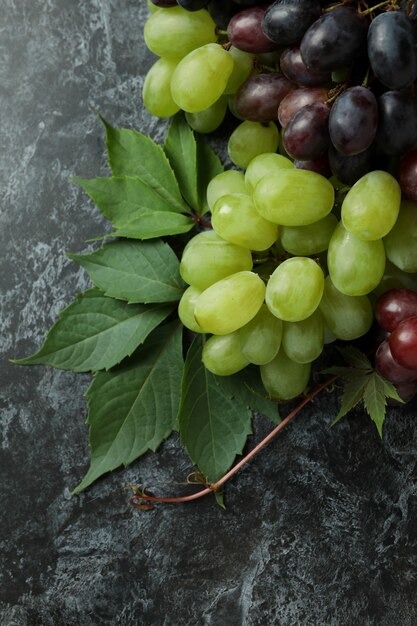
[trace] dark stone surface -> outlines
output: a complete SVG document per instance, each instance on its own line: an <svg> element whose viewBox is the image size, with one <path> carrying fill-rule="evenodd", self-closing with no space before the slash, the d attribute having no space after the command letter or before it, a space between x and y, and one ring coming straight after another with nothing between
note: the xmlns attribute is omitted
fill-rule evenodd
<svg viewBox="0 0 417 626"><path fill-rule="evenodd" d="M64 251L86 249L84 240L104 231L104 221L69 177L106 174L103 131L94 111L99 110L116 126L135 126L160 140L167 125L144 112L139 98L143 77L152 60L142 41L142 28L147 11L143 0L2 0L0 34L0 76L1 206L0 210L1 346L0 408L2 446L1 459L1 594L0 623L5 626L179 625L258 626L273 624L285 626L414 626L417 622L415 593L417 573L416 405L389 412L382 446L370 421L360 411L330 432L327 427L336 410L334 395L318 400L228 487L226 513L209 500L142 513L128 506L127 482L145 482L159 491L175 492L191 467L175 440L169 440L158 455L150 454L126 470L108 476L77 498L69 495L89 465L84 393L90 378L43 368L21 368L7 364L7 358L26 355L35 350L60 309L88 284L85 274L65 258ZM257 420L256 437L268 431L267 421Z"/></svg>

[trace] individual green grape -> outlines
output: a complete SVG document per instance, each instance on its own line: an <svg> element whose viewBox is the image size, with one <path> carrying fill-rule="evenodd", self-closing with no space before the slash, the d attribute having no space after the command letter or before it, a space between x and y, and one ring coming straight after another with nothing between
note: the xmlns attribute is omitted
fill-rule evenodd
<svg viewBox="0 0 417 626"><path fill-rule="evenodd" d="M159 7L152 2L150 1L152 0L147 0L147 6L150 13L155 13L161 7Z"/></svg>
<svg viewBox="0 0 417 626"><path fill-rule="evenodd" d="M202 359L203 363L208 370L214 374L220 376L228 376L236 373L241 370L250 363L243 354L240 348L239 335L237 331L224 335L214 335L209 338L204 345L202 353Z"/></svg>
<svg viewBox="0 0 417 626"><path fill-rule="evenodd" d="M274 153L263 153L255 157L248 165L245 174L245 182L249 192L253 194L256 185L266 174L272 174L281 169L293 169L294 167L293 162L281 155Z"/></svg>
<svg viewBox="0 0 417 626"><path fill-rule="evenodd" d="M210 211L212 211L217 200L224 195L236 193L245 194L249 194L245 184L245 178L241 171L233 170L227 170L215 176L210 182L207 187L207 203Z"/></svg>
<svg viewBox="0 0 417 626"><path fill-rule="evenodd" d="M403 200L397 221L390 233L385 237L384 241L387 258L396 266L400 269L406 272L417 272L417 203L410 200Z"/></svg>
<svg viewBox="0 0 417 626"><path fill-rule="evenodd" d="M358 238L344 228L343 224L339 223L334 232L329 243L327 258L329 273L333 282L337 289L346 295L357 296L368 294L379 284L384 273L386 259L382 240L366 241Z"/></svg>
<svg viewBox="0 0 417 626"><path fill-rule="evenodd" d="M276 152L279 140L279 133L277 127L274 123L263 124L259 122L249 121L244 121L238 125L231 135L228 144L228 153L231 160L236 166L245 170L254 157L265 152Z"/></svg>
<svg viewBox="0 0 417 626"><path fill-rule="evenodd" d="M334 202L334 188L326 178L315 172L292 168L294 169L282 169L278 171L264 176L255 187L254 196L255 205L260 214L266 219L275 223L286 226L299 226L311 224L325 217L332 209Z"/></svg>
<svg viewBox="0 0 417 626"><path fill-rule="evenodd" d="M367 296L353 296L345 295L336 288L328 275L325 280L325 284L323 296L319 306L319 309L323 316L325 324L332 334L339 339L350 341L358 338L367 333L371 326L373 321L373 311L371 303ZM326 343L329 342L330 337L328 335Z"/></svg>
<svg viewBox="0 0 417 626"><path fill-rule="evenodd" d="M242 271L252 269L252 256L249 250L228 242L219 237L213 230L200 233L191 239L185 246L180 264L180 273L184 281L188 284L203 290L229 275Z"/></svg>
<svg viewBox="0 0 417 626"><path fill-rule="evenodd" d="M206 134L214 131L220 126L224 119L227 108L227 99L225 96L221 96L216 102L206 109L202 111L194 113L186 112L185 116L188 124L194 131Z"/></svg>
<svg viewBox="0 0 417 626"><path fill-rule="evenodd" d="M311 363L302 364L292 361L286 354L282 347L275 358L269 363L260 366L260 372L263 384L268 394L273 398L279 400L289 400L303 393L307 387L311 371Z"/></svg>
<svg viewBox="0 0 417 626"><path fill-rule="evenodd" d="M144 29L144 39L147 46L156 56L170 58L175 57L182 58L194 49L216 41L217 39L215 23L208 12L204 10L192 12L187 11L178 5L167 9L160 8L147 19Z"/></svg>
<svg viewBox="0 0 417 626"><path fill-rule="evenodd" d="M234 46L230 46L228 53L232 56L234 63L234 67L232 73L229 78L224 93L228 95L234 94L249 76L253 69L255 56L252 54L239 49Z"/></svg>
<svg viewBox="0 0 417 626"><path fill-rule="evenodd" d="M282 321L270 313L270 312L264 303L253 319L239 330L240 343L241 351L251 364L262 365L271 361L276 355L280 349L282 334Z"/></svg>
<svg viewBox="0 0 417 626"><path fill-rule="evenodd" d="M142 95L144 105L151 114L161 118L170 117L180 110L172 98L170 84L172 75L179 60L175 59L160 58L150 69L145 78Z"/></svg>
<svg viewBox="0 0 417 626"><path fill-rule="evenodd" d="M332 343L338 339L330 329L325 325L324 326L324 344L327 345L331 343Z"/></svg>
<svg viewBox="0 0 417 626"><path fill-rule="evenodd" d="M280 240L284 249L289 253L300 256L306 256L318 254L328 249L329 242L334 230L338 223L337 218L331 213L320 220L311 224L302 226L283 226L280 230Z"/></svg>
<svg viewBox="0 0 417 626"><path fill-rule="evenodd" d="M261 278L254 273L247 271L242 271L226 277L207 288L200 296L195 307L195 317L200 326L207 332L218 335L228 334L240 328L249 322L256 314L264 301L265 291L265 285Z"/></svg>
<svg viewBox="0 0 417 626"><path fill-rule="evenodd" d="M324 275L318 264L313 259L302 257L293 257L282 262L271 275L266 288L266 304L272 313L284 321L296 322L308 318L317 308L321 299L324 287Z"/></svg>
<svg viewBox="0 0 417 626"><path fill-rule="evenodd" d="M212 224L214 229L220 237L230 242L248 249L256 251L262 251L267 249L278 239L278 229L277 225L262 218L256 210L252 198L245 194L234 193L225 195L218 199L214 206L212 213Z"/></svg>
<svg viewBox="0 0 417 626"><path fill-rule="evenodd" d="M346 195L342 205L341 216L344 227L358 238L368 241L378 240L388 234L396 222L400 208L401 196L401 190L399 184L393 176L387 172L380 170L375 170L366 174L355 183Z"/></svg>
<svg viewBox="0 0 417 626"><path fill-rule="evenodd" d="M387 261L384 273L381 281L372 293L377 298L390 289L403 288L417 292L417 273L413 272L413 273L406 272L400 269L388 260Z"/></svg>
<svg viewBox="0 0 417 626"><path fill-rule="evenodd" d="M233 59L221 45L214 43L209 43L190 52L179 62L172 76L171 83L171 91L173 99L181 109L187 112L195 113L205 110L216 102L223 93L230 75L233 69Z"/></svg>
<svg viewBox="0 0 417 626"><path fill-rule="evenodd" d="M324 324L323 317L320 311L316 310L313 314L304 320L297 322L284 322L283 329L282 345L285 352L290 359L298 363L310 363L320 356L324 346Z"/></svg>
<svg viewBox="0 0 417 626"><path fill-rule="evenodd" d="M204 332L195 319L194 315L194 311L197 300L203 291L190 285L184 292L180 300L178 308L178 316L183 325L189 329L197 333L201 333Z"/></svg>

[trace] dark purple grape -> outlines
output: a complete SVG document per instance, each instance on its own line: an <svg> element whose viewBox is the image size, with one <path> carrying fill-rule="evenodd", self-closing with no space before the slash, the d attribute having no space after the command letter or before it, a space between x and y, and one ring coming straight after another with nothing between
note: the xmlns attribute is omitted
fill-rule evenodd
<svg viewBox="0 0 417 626"><path fill-rule="evenodd" d="M177 0L151 0L152 3L157 6L163 8L167 8L175 6L177 6Z"/></svg>
<svg viewBox="0 0 417 626"><path fill-rule="evenodd" d="M375 356L375 366L376 368L382 376L391 382L397 384L417 380L417 370L411 370L401 366L397 363L392 354L389 343L389 339L380 344Z"/></svg>
<svg viewBox="0 0 417 626"><path fill-rule="evenodd" d="M417 292L404 288L396 288L389 290L381 295L378 299L375 310L375 317L379 325L387 331L392 332L400 322L409 317L417 315Z"/></svg>
<svg viewBox="0 0 417 626"><path fill-rule="evenodd" d="M398 180L402 191L408 198L417 202L417 150L413 150L403 157L399 165Z"/></svg>
<svg viewBox="0 0 417 626"><path fill-rule="evenodd" d="M303 169L315 172L327 178L331 176L331 172L328 159L328 155L325 153L323 153L313 159L307 160L294 160L294 167L297 169Z"/></svg>
<svg viewBox="0 0 417 626"><path fill-rule="evenodd" d="M200 10L207 7L209 0L177 0L177 4L181 6L183 8L188 11L195 11Z"/></svg>
<svg viewBox="0 0 417 626"><path fill-rule="evenodd" d="M318 86L328 84L331 80L331 73L318 71L312 68L308 68L302 59L299 46L291 46L283 51L280 58L280 66L281 70L289 80L303 86Z"/></svg>
<svg viewBox="0 0 417 626"><path fill-rule="evenodd" d="M298 42L301 40L305 32L314 21L320 17L321 13L321 7L318 0L277 0L267 9L262 22L262 28L267 37L279 45L286 45Z"/></svg>
<svg viewBox="0 0 417 626"><path fill-rule="evenodd" d="M278 108L278 119L282 127L285 127L293 116L301 109L307 105L316 102L320 102L325 103L328 98L328 90L322 87L304 87L289 92L281 102Z"/></svg>
<svg viewBox="0 0 417 626"><path fill-rule="evenodd" d="M331 146L328 152L329 163L332 173L342 183L350 186L371 170L371 160L373 152L372 148L353 156L347 156L338 152L334 146Z"/></svg>
<svg viewBox="0 0 417 626"><path fill-rule="evenodd" d="M300 109L291 119L288 123L285 129L283 144L286 151L292 158L303 160L313 159L327 150L329 146L330 142L328 127L329 111L328 106L320 102L315 102Z"/></svg>
<svg viewBox="0 0 417 626"><path fill-rule="evenodd" d="M395 385L398 394L402 400L406 403L413 399L417 392L417 381L409 381L411 382L400 383ZM404 406L404 404L400 403L394 399L388 398L387 403L391 406Z"/></svg>
<svg viewBox="0 0 417 626"><path fill-rule="evenodd" d="M337 150L343 154L351 156L365 151L373 142L377 131L378 111L377 102L375 96L368 88L360 86L356 86L348 89L338 96L334 103L330 113L329 124L330 139Z"/></svg>
<svg viewBox="0 0 417 626"><path fill-rule="evenodd" d="M250 76L242 85L232 99L233 104L231 108L236 112L238 117L247 120L263 122L267 122L276 120L278 107L282 100L295 86L280 73L266 73Z"/></svg>
<svg viewBox="0 0 417 626"><path fill-rule="evenodd" d="M399 323L391 334L388 340L393 358L401 365L405 368L417 370L417 316L412 316Z"/></svg>
<svg viewBox="0 0 417 626"><path fill-rule="evenodd" d="M232 0L211 0L207 7L209 12L217 27L223 30L227 30L230 20L241 8Z"/></svg>
<svg viewBox="0 0 417 626"><path fill-rule="evenodd" d="M417 76L417 30L411 19L401 12L391 12L381 13L372 22L368 34L368 57L373 72L380 82L391 89L400 89L412 84Z"/></svg>
<svg viewBox="0 0 417 626"><path fill-rule="evenodd" d="M301 56L306 65L320 71L332 71L352 64L355 58L360 55L366 44L366 37L368 26L367 18L358 14L353 8L341 7L323 14L306 32L300 44Z"/></svg>
<svg viewBox="0 0 417 626"><path fill-rule="evenodd" d="M378 101L378 110L379 114L378 127L376 142L378 149L383 153L392 156L401 156L411 149L414 144L417 140L417 102L415 97L411 91L388 91L381 96Z"/></svg>
<svg viewBox="0 0 417 626"><path fill-rule="evenodd" d="M271 51L276 49L277 45L269 40L263 32L261 26L263 17L267 6L263 5L250 8L240 11L231 18L227 30L229 41L236 47L244 51L252 53L259 53Z"/></svg>

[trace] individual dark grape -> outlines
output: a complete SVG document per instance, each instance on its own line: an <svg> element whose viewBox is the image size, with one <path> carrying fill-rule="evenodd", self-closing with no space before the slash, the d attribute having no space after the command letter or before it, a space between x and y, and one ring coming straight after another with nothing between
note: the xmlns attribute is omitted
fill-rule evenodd
<svg viewBox="0 0 417 626"><path fill-rule="evenodd" d="M207 7L209 0L177 0L177 4L181 6L183 8L188 11L195 11L200 10Z"/></svg>
<svg viewBox="0 0 417 626"><path fill-rule="evenodd" d="M303 86L318 86L328 84L331 80L331 73L327 71L317 71L316 69L307 67L302 58L299 46L297 45L285 49L281 55L280 60L280 69L289 80Z"/></svg>
<svg viewBox="0 0 417 626"><path fill-rule="evenodd" d="M211 0L207 7L209 12L217 27L222 30L227 30L230 20L241 8L232 0Z"/></svg>
<svg viewBox="0 0 417 626"><path fill-rule="evenodd" d="M417 392L417 381L411 381L409 382L400 383L395 385L397 392L401 399L406 403L413 399ZM394 399L388 398L387 403L391 406L404 406L404 404L399 402Z"/></svg>
<svg viewBox="0 0 417 626"><path fill-rule="evenodd" d="M417 370L417 315L406 319L399 323L390 335L389 342L392 355L397 362L405 368Z"/></svg>
<svg viewBox="0 0 417 626"><path fill-rule="evenodd" d="M333 146L331 146L328 151L328 155L330 167L333 174L339 181L347 185L351 186L364 175L371 170L371 161L373 152L372 148L356 155L350 156L342 154Z"/></svg>
<svg viewBox="0 0 417 626"><path fill-rule="evenodd" d="M390 382L398 384L399 383L409 382L417 379L417 370L411 370L399 365L393 357L390 349L389 340L385 340L378 348L375 357L375 366L379 373Z"/></svg>
<svg viewBox="0 0 417 626"><path fill-rule="evenodd" d="M292 90L296 87L280 73L267 73L250 76L234 95L233 100L232 108L236 113L238 117L247 120L263 122L267 122L276 120L278 107L283 98Z"/></svg>
<svg viewBox="0 0 417 626"><path fill-rule="evenodd" d="M321 14L321 7L318 0L276 0L267 10L263 18L262 25L263 31L269 39L280 45L286 45L298 42L301 40L305 32L313 22L319 18Z"/></svg>
<svg viewBox="0 0 417 626"><path fill-rule="evenodd" d="M399 91L398 90L385 92L378 100L378 110L379 116L376 143L379 151L390 156L400 156L406 153L414 144L417 140L417 102L414 95L411 91Z"/></svg>
<svg viewBox="0 0 417 626"><path fill-rule="evenodd" d="M380 296L377 302L375 310L375 317L379 325L387 331L392 332L401 321L413 316L417 316L417 293L409 289L401 288L389 290Z"/></svg>
<svg viewBox="0 0 417 626"><path fill-rule="evenodd" d="M417 30L411 19L400 11L382 13L373 20L369 28L368 39L368 57L373 73L384 85L391 89L400 89L412 84L417 76Z"/></svg>
<svg viewBox="0 0 417 626"><path fill-rule="evenodd" d="M320 71L332 71L352 64L354 60L366 46L366 36L368 28L368 23L366 18L360 15L353 9L346 7L340 7L322 15L306 32L300 44L301 56L306 65Z"/></svg>
<svg viewBox="0 0 417 626"><path fill-rule="evenodd" d="M328 98L328 90L322 87L317 87L307 88L303 87L289 92L281 102L278 108L278 119L282 127L285 127L293 116L302 108L314 102L320 102L325 103Z"/></svg>
<svg viewBox="0 0 417 626"><path fill-rule="evenodd" d="M177 0L151 0L152 3L157 6L163 8L167 8L175 6L177 6Z"/></svg>
<svg viewBox="0 0 417 626"><path fill-rule="evenodd" d="M331 172L327 153L323 153L313 159L307 160L294 160L294 167L297 169L303 169L315 172L327 178L327 177L331 176Z"/></svg>
<svg viewBox="0 0 417 626"><path fill-rule="evenodd" d="M360 86L354 86L343 92L336 100L331 110L329 120L329 129L331 141L337 150L343 154L351 156L365 151L372 143L375 137L377 129L378 113L377 102L375 96L368 88Z"/></svg>
<svg viewBox="0 0 417 626"><path fill-rule="evenodd" d="M278 46L267 38L263 32L261 27L266 8L265 6L257 6L240 11L231 18L227 30L229 41L236 47L244 51L252 53L261 53L275 50Z"/></svg>
<svg viewBox="0 0 417 626"><path fill-rule="evenodd" d="M304 160L313 159L327 150L329 146L330 142L328 126L329 112L328 106L320 102L315 102L300 109L291 119L286 126L283 144L286 151L292 158Z"/></svg>
<svg viewBox="0 0 417 626"><path fill-rule="evenodd" d="M408 198L417 202L417 150L413 150L404 156L400 161L398 175L398 180L402 191Z"/></svg>

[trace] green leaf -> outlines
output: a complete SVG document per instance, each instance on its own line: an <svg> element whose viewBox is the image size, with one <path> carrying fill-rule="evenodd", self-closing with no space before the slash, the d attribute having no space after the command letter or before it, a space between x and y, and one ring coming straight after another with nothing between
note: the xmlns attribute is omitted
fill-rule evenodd
<svg viewBox="0 0 417 626"><path fill-rule="evenodd" d="M176 322L164 326L148 338L146 342L129 361L111 371L98 373L87 393L89 412L88 422L90 430L91 464L85 477L75 489L74 493L83 490L103 474L113 470L121 465L128 465L149 450L155 451L162 441L168 437L174 428L178 409L183 364L182 353L182 329Z"/></svg>
<svg viewBox="0 0 417 626"><path fill-rule="evenodd" d="M166 201L172 207L172 211L188 211L189 207L184 203L175 175L162 148L149 137L134 130L113 128L101 117L106 130L107 146L110 166L114 175L119 176L129 176L138 177Z"/></svg>
<svg viewBox="0 0 417 626"><path fill-rule="evenodd" d="M148 239L177 234L185 233L191 230L195 224L193 220L186 216L175 213L159 212L154 211L152 212L144 213L120 227L108 236L119 237L124 237L138 239Z"/></svg>
<svg viewBox="0 0 417 626"><path fill-rule="evenodd" d="M226 510L226 508L224 500L224 492L222 491L215 491L214 494L217 504L223 509Z"/></svg>
<svg viewBox="0 0 417 626"><path fill-rule="evenodd" d="M230 468L237 454L241 453L247 438L251 431L251 413L247 408L233 399L218 382L218 378L206 370L201 360L203 339L199 335L194 341L187 354L182 385L182 390L179 414L179 421L181 440L186 447L192 460L207 478L209 482L215 482Z"/></svg>
<svg viewBox="0 0 417 626"><path fill-rule="evenodd" d="M359 350L353 346L346 346L337 348L339 352L347 363L353 367L364 370L372 370L372 366L367 356Z"/></svg>
<svg viewBox="0 0 417 626"><path fill-rule="evenodd" d="M385 385L383 379L374 372L368 376L368 381L363 393L364 407L376 425L380 436L382 439L382 432L386 411L386 404Z"/></svg>
<svg viewBox="0 0 417 626"><path fill-rule="evenodd" d="M159 240L147 242L120 240L106 245L94 252L87 254L67 254L69 258L80 264L88 273L94 285L104 292L106 296L134 303L150 303L178 301L181 297L185 287L179 273L179 261L169 245Z"/></svg>
<svg viewBox="0 0 417 626"><path fill-rule="evenodd" d="M202 215L210 210L207 203L207 187L212 178L224 171L224 168L219 158L212 148L197 134L197 153L198 175L198 196L199 200L197 205L199 214Z"/></svg>
<svg viewBox="0 0 417 626"><path fill-rule="evenodd" d="M384 378L377 372L376 371L376 376L378 376L381 380L383 384L384 388L385 397L394 399L399 402L403 404L405 403L404 401L399 395L395 387L391 382Z"/></svg>
<svg viewBox="0 0 417 626"><path fill-rule="evenodd" d="M232 376L218 377L218 383L224 390L224 392L244 407L248 407L253 411L263 414L270 418L273 423L278 424L280 420L278 404L272 400L265 396L265 391L261 381L258 367L250 366Z"/></svg>
<svg viewBox="0 0 417 626"><path fill-rule="evenodd" d="M368 372L369 374L368 370L357 369L352 367L340 366L332 366L322 371L322 373L333 374L345 380L363 378Z"/></svg>
<svg viewBox="0 0 417 626"><path fill-rule="evenodd" d="M346 381L343 390L340 409L337 416L332 423L331 428L337 423L359 403L362 399L364 390L367 384L368 375L362 375L353 377Z"/></svg>
<svg viewBox="0 0 417 626"><path fill-rule="evenodd" d="M199 202L198 191L197 152L197 146L194 134L181 112L172 119L164 145L164 150L173 169L181 191L185 199L190 206L197 210Z"/></svg>
<svg viewBox="0 0 417 626"><path fill-rule="evenodd" d="M153 329L161 323L173 310L173 305L131 305L105 296L95 288L77 296L77 300L62 311L58 320L51 328L41 349L34 355L14 362L21 365L29 365L42 364L76 372L95 371L102 369L108 369L119 363L142 343Z"/></svg>

